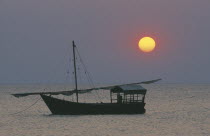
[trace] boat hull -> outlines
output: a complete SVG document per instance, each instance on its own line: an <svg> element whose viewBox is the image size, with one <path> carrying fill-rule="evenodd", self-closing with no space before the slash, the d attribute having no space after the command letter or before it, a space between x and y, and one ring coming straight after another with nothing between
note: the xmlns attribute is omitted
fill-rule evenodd
<svg viewBox="0 0 210 136"><path fill-rule="evenodd" d="M59 115L88 115L93 114L91 115L98 114L141 114L145 113L145 107L144 109L145 103L131 103L127 104L109 103L78 103L64 100L58 99L50 96L42 95L41 93L41 96L44 101L51 112L52 114Z"/></svg>

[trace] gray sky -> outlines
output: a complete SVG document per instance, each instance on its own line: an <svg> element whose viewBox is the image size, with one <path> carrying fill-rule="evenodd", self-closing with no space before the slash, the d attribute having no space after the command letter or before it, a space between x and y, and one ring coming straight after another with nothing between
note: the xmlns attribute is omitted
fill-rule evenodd
<svg viewBox="0 0 210 136"><path fill-rule="evenodd" d="M72 54L71 45L72 40L74 40L93 78L96 83L123 83L162 78L164 83L210 83L210 78L209 74L210 66L210 0L175 0L173 1L165 0L68 0L0 0L0 83L51 83L56 82L61 83L66 82L66 72L68 68L69 58ZM154 52L150 53L144 53L139 50L137 45L139 39L143 36L150 36L156 39L157 46Z"/></svg>

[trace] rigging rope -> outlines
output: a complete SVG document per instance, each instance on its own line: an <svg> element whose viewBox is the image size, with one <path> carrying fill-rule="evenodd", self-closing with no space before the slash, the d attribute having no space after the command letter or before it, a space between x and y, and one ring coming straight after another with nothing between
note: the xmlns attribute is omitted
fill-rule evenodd
<svg viewBox="0 0 210 136"><path fill-rule="evenodd" d="M95 86L91 77L90 72L88 72L87 68L83 61L81 56L76 46L76 51L79 57L81 63L85 71L85 75L86 75L88 81L92 88L95 88ZM96 92L96 93L99 99L99 101L101 101L101 97L99 95L97 91Z"/></svg>
<svg viewBox="0 0 210 136"><path fill-rule="evenodd" d="M33 103L33 104L26 108L20 111L10 114L8 115L14 115L20 113L21 113L27 110L36 104L41 98L40 98Z"/></svg>

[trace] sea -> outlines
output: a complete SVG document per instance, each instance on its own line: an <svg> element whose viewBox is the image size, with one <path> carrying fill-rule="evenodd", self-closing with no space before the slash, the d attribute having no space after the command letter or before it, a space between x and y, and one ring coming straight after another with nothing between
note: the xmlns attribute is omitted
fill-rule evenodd
<svg viewBox="0 0 210 136"><path fill-rule="evenodd" d="M0 136L210 136L210 84L163 84L141 85L148 89L145 100L146 104L146 114L122 115L52 115L48 108L39 96L32 96L17 98L10 94L25 92L50 91L67 90L72 86L64 85L41 85L37 84L29 85L16 85L0 85ZM98 93L95 92L89 93L85 96L80 96L80 101L109 101L109 91L104 90ZM72 95L72 98L62 98L65 99L75 99ZM60 98L64 96L56 96Z"/></svg>

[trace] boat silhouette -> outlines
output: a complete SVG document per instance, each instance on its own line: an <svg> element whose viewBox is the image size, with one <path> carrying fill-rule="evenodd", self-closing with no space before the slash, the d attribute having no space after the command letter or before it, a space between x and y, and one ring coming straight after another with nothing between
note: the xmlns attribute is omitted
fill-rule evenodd
<svg viewBox="0 0 210 136"><path fill-rule="evenodd" d="M59 115L83 115L94 114L92 115L99 114L142 114L146 112L145 107L145 97L147 90L140 85L143 84L149 84L154 83L162 79L158 79L154 80L132 83L126 84L116 85L101 87L95 87L87 89L78 89L76 61L76 54L75 50L76 46L73 40L72 44L73 48L74 73L75 88L74 90L66 91L46 92L24 93L20 93L12 94L13 96L18 97L22 97L32 95L40 95L43 100L51 112L52 114ZM106 90L110 92L110 102L108 103L83 103L79 102L79 94L87 93L92 91L94 90ZM75 95L76 93L76 101L69 101L53 97L56 95L60 95L60 94L68 96Z"/></svg>

